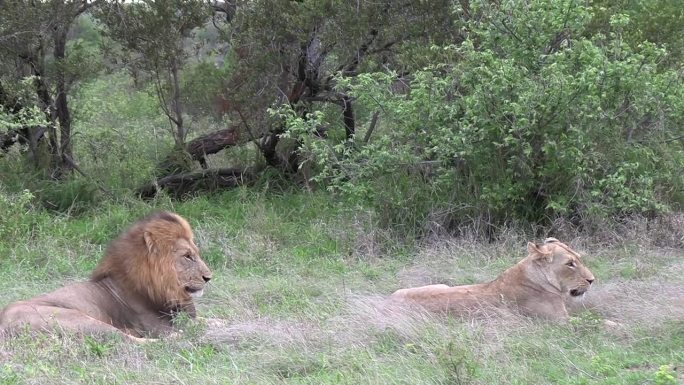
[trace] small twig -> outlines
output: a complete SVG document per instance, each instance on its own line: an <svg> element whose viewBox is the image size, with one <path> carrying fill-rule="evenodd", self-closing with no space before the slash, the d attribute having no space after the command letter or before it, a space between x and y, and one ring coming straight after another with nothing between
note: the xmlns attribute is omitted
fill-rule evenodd
<svg viewBox="0 0 684 385"><path fill-rule="evenodd" d="M684 139L684 135L683 135L676 137L667 139L662 142L664 143L668 143L670 142Z"/></svg>

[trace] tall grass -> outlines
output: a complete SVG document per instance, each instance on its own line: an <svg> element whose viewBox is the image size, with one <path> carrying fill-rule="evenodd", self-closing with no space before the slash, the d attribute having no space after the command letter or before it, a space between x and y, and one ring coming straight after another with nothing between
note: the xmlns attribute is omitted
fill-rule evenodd
<svg viewBox="0 0 684 385"><path fill-rule="evenodd" d="M178 203L163 198L149 203L109 203L74 216L46 214L42 208L25 206L16 218L18 231L0 240L4 258L0 259L0 289L4 294L0 306L53 289L71 281L84 279L97 261L107 241L140 216L154 209L171 209L186 216L195 229L198 245L215 274L206 295L198 303L198 314L207 319L181 324L182 336L140 346L114 338L84 338L46 334L37 338L26 336L0 341L0 384L80 383L133 384L174 383L260 384L652 384L672 378L681 382L683 332L684 267L682 250L635 243L606 247L587 242L584 238L566 239L579 250L598 281L583 301L575 304L571 323L560 325L503 312L482 318L462 320L405 308L388 306L383 299L396 288L426 283L456 284L488 280L523 256L526 235L512 231L496 242L485 244L463 238L397 243L379 227L371 212L344 210L326 194L290 193L267 195L244 189Z"/></svg>

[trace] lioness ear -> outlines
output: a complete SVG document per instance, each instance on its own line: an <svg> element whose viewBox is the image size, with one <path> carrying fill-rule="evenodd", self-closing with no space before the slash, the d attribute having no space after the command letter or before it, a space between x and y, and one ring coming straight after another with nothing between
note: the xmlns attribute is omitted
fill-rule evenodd
<svg viewBox="0 0 684 385"><path fill-rule="evenodd" d="M528 242L527 247L528 253L531 254L542 254L541 250L539 249L537 245L532 242Z"/></svg>
<svg viewBox="0 0 684 385"><path fill-rule="evenodd" d="M148 231L143 232L143 237L149 253L151 254L155 252L156 252L156 247L155 242L150 232Z"/></svg>
<svg viewBox="0 0 684 385"><path fill-rule="evenodd" d="M529 255L534 256L534 260L543 260L550 263L553 259L553 254L550 252L545 252L540 249L539 246L534 243L530 242L529 241L527 247Z"/></svg>

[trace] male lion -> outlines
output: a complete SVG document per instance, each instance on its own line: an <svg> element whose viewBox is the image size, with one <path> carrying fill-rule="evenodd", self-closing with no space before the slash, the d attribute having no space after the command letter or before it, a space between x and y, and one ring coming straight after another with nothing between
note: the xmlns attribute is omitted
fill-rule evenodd
<svg viewBox="0 0 684 385"><path fill-rule="evenodd" d="M459 314L463 314L487 306L508 306L525 314L554 319L567 319L568 315L564 301L568 294L573 297L580 296L586 292L594 280L594 276L582 263L579 255L568 246L554 238L548 238L541 244L528 243L528 256L505 271L495 279L488 283L449 287L442 284L397 290L389 298L394 301L420 305L430 311L443 311Z"/></svg>
<svg viewBox="0 0 684 385"><path fill-rule="evenodd" d="M196 314L193 299L202 295L206 284L213 275L198 254L198 249L193 240L193 233L187 221L178 215L170 212L159 212L140 220L109 244L103 258L92 273L89 281L68 285L53 292L30 299L9 304L0 314L0 332L26 328L36 331L67 331L91 335L109 332L121 333L132 340L139 340L143 337L155 337L172 331L172 320L177 313L184 312L194 319Z"/></svg>

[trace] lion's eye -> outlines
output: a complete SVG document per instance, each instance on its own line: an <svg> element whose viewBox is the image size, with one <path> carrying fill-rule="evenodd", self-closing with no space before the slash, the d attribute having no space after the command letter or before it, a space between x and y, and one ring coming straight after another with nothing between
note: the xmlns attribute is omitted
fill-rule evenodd
<svg viewBox="0 0 684 385"><path fill-rule="evenodd" d="M193 260L194 260L191 254L187 253L189 254L185 254L184 257L187 259L192 261Z"/></svg>
<svg viewBox="0 0 684 385"><path fill-rule="evenodd" d="M565 264L570 267L575 267L576 265L574 261L570 261Z"/></svg>

